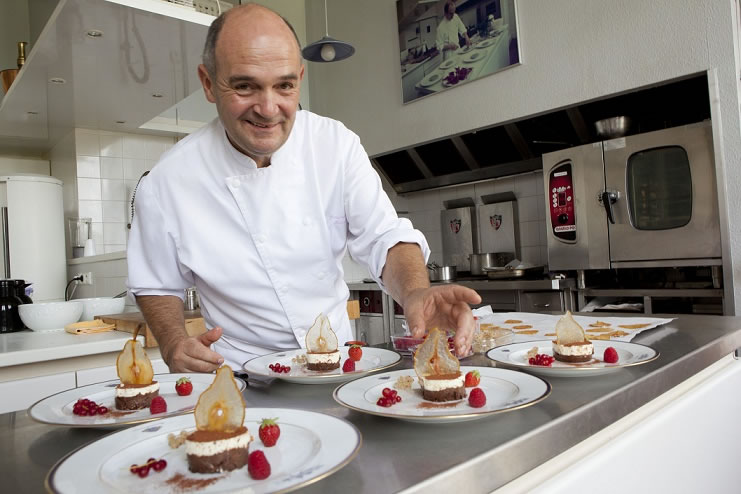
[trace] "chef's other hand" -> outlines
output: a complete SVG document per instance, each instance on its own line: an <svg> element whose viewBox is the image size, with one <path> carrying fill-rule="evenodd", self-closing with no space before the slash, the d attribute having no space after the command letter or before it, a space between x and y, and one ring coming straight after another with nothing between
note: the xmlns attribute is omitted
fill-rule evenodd
<svg viewBox="0 0 741 494"><path fill-rule="evenodd" d="M428 328L452 329L456 330L454 339L455 349L458 356L464 356L470 353L474 329L474 318L469 304L481 304L481 298L474 290L458 285L437 286L415 290L406 299L404 309L405 318L414 337L422 337Z"/></svg>
<svg viewBox="0 0 741 494"><path fill-rule="evenodd" d="M191 336L178 341L168 355L167 360L170 372L203 372L207 373L212 372L219 368L224 361L223 357L210 349L210 345L220 338L223 330L219 327L215 327L197 336Z"/></svg>

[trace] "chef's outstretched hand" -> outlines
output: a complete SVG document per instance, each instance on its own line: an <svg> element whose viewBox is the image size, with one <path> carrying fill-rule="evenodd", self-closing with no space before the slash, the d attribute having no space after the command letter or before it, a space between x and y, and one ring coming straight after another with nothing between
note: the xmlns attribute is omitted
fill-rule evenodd
<svg viewBox="0 0 741 494"><path fill-rule="evenodd" d="M168 353L166 360L168 364L170 372L203 372L207 373L215 371L223 364L224 360L222 356L210 349L211 344L218 340L221 336L223 331L221 327L215 327L202 334L188 337L178 341Z"/></svg>
<svg viewBox="0 0 741 494"><path fill-rule="evenodd" d="M459 285L451 284L418 289L408 295L404 308L405 318L413 336L422 337L428 329L437 327L443 330L452 329L456 331L454 339L455 348L457 356L464 356L470 353L474 330L474 320L470 304L481 304L481 297L473 290Z"/></svg>

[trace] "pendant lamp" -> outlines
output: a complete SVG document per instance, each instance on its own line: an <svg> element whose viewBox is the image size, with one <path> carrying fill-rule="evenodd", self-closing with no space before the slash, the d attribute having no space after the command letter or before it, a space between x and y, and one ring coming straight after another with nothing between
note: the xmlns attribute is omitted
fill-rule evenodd
<svg viewBox="0 0 741 494"><path fill-rule="evenodd" d="M343 60L353 55L355 51L354 47L348 43L333 38L328 35L327 8L327 0L324 1L325 19L325 36L319 40L306 46L302 51L303 58L309 61L318 62L331 62Z"/></svg>

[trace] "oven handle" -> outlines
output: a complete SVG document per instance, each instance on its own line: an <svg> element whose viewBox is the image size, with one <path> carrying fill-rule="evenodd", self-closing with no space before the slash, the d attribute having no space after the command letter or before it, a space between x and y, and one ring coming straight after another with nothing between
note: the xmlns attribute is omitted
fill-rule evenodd
<svg viewBox="0 0 741 494"><path fill-rule="evenodd" d="M620 195L616 192L608 191L603 191L600 197L600 201L604 207L609 221L611 224L615 224L614 213L613 215L612 205L616 202Z"/></svg>

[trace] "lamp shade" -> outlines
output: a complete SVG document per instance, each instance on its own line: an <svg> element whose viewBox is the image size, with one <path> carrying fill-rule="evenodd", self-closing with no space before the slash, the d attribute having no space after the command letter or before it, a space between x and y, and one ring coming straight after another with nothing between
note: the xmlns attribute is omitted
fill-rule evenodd
<svg viewBox="0 0 741 494"><path fill-rule="evenodd" d="M342 60L353 55L355 51L354 47L348 43L338 40L328 36L324 36L319 40L306 46L302 51L303 58L309 61L318 62L330 62Z"/></svg>

